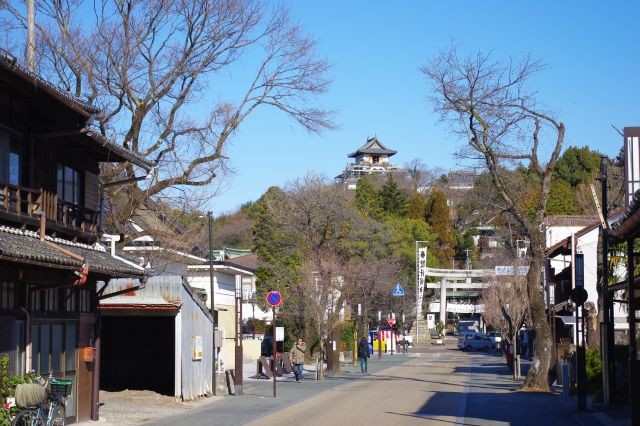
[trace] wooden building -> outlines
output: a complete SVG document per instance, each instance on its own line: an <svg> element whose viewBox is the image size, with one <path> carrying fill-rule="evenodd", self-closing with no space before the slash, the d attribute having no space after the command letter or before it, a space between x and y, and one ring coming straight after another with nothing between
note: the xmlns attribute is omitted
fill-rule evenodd
<svg viewBox="0 0 640 426"><path fill-rule="evenodd" d="M608 233L608 237L613 241L626 243L626 277L624 281L614 285L609 285L609 293L618 290L625 290L628 304L629 352L628 364L629 382L630 424L640 424L640 404L637 403L640 396L640 291L638 269L638 254L636 250L636 241L640 236L640 127L625 127L624 131L624 160L625 178L624 182L625 204L625 209L620 218L611 225L611 229Z"/></svg>
<svg viewBox="0 0 640 426"><path fill-rule="evenodd" d="M67 410L68 421L97 420L99 363L95 348L99 346L100 330L97 306L99 298L108 296L108 282L115 277L134 278L143 285L146 278L144 270L133 259L117 253L114 246L106 247L99 242L100 199L99 166L101 162L129 162L144 171L152 168L151 163L101 135L93 125L98 110L21 67L10 54L0 50L0 354L10 355L10 372L18 375L34 370L39 374L70 378L74 384Z"/></svg>

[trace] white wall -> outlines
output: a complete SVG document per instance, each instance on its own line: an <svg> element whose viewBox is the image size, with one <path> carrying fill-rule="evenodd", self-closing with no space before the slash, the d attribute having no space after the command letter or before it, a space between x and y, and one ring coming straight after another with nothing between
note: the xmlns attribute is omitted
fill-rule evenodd
<svg viewBox="0 0 640 426"><path fill-rule="evenodd" d="M570 236L574 233L577 233L585 227L580 226L576 227L576 226L571 227L569 226L548 226L545 231L546 237L546 249L554 245L560 241Z"/></svg>
<svg viewBox="0 0 640 426"><path fill-rule="evenodd" d="M582 253L584 256L584 284L588 294L588 300L594 303L597 309L598 307L597 278L597 269L599 261L598 254L599 228L597 227L576 238L577 242L576 253ZM557 274L563 269L571 264L571 256L558 256L550 260L551 265L554 269ZM626 310L620 303L614 302L614 318L626 318L627 314ZM559 235L564 231L577 229L573 227L553 227L560 231L553 235ZM616 324L615 329L621 329L627 327L623 324ZM560 239L551 244L552 245L560 241ZM572 234L570 233L563 238L566 238ZM616 298L620 297L619 293ZM584 229L580 227L578 230Z"/></svg>
<svg viewBox="0 0 640 426"><path fill-rule="evenodd" d="M593 302L597 308L598 299L597 286L597 267L598 265L597 250L599 235L599 228L594 228L594 229L579 237L577 242L576 253L578 254L582 253L584 257L584 286L588 293L588 299L586 300Z"/></svg>
<svg viewBox="0 0 640 426"><path fill-rule="evenodd" d="M215 304L216 306L221 305L234 306L235 302L235 275L230 274L217 271L214 271ZM211 308L210 303L210 280L208 271L197 271L189 270L189 275L187 278L188 283L193 287L203 289L207 295L207 300L206 304L208 308Z"/></svg>

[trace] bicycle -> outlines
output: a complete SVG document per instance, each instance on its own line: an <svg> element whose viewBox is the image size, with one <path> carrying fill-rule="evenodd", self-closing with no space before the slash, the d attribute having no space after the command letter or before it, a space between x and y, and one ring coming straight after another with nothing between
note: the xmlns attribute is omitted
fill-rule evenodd
<svg viewBox="0 0 640 426"><path fill-rule="evenodd" d="M53 378L52 372L47 380L43 379L40 375L36 379L37 383L22 385L17 385L23 389L16 389L16 401L19 406L24 408L16 415L11 424L13 426L64 426L66 415L66 398L71 392L72 381Z"/></svg>

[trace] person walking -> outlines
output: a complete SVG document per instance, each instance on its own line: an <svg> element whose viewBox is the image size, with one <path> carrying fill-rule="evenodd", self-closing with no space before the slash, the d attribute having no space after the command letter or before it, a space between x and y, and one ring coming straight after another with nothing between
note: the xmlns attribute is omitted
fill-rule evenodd
<svg viewBox="0 0 640 426"><path fill-rule="evenodd" d="M357 353L359 361L360 368L362 373L366 375L368 368L368 359L370 355L369 350L369 346L366 338L362 337L358 344Z"/></svg>
<svg viewBox="0 0 640 426"><path fill-rule="evenodd" d="M298 338L294 344L290 352L291 361L293 365L293 369L296 380L296 382L300 382L303 377L303 367L305 359L306 345L302 338Z"/></svg>

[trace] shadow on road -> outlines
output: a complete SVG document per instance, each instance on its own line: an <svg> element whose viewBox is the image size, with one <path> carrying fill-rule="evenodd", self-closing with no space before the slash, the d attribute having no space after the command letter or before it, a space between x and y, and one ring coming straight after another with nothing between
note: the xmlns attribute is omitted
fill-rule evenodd
<svg viewBox="0 0 640 426"><path fill-rule="evenodd" d="M462 424L475 425L492 425L498 423L517 425L578 425L576 421L568 411L563 410L557 396L550 394L534 393L515 391L500 391L496 392L468 392L465 407L459 407L458 413L449 411L443 409L452 398L459 398L461 394L453 392L439 392L428 400L414 415L422 417L455 416L460 420L464 417Z"/></svg>

